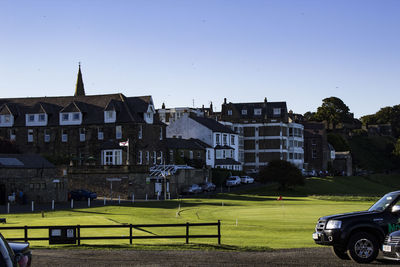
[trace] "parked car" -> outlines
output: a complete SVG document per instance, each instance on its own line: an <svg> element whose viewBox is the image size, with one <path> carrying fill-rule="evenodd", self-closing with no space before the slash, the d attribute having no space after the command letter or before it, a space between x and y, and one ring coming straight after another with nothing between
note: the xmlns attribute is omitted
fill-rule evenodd
<svg viewBox="0 0 400 267"><path fill-rule="evenodd" d="M205 191L210 192L210 191L214 191L216 189L216 185L211 182L207 182L205 183L204 183L200 185L204 192Z"/></svg>
<svg viewBox="0 0 400 267"><path fill-rule="evenodd" d="M185 194L193 194L200 193L204 190L197 184L193 184L187 188L182 192Z"/></svg>
<svg viewBox="0 0 400 267"><path fill-rule="evenodd" d="M245 183L247 184L251 183L254 183L254 178L253 178L249 176L241 176L240 179L241 179L241 183Z"/></svg>
<svg viewBox="0 0 400 267"><path fill-rule="evenodd" d="M31 252L29 248L29 243L9 242L0 234L0 266L15 267L19 266L20 267L27 267L31 266L31 262L32 256Z"/></svg>
<svg viewBox="0 0 400 267"><path fill-rule="evenodd" d="M226 182L226 186L228 187L240 185L241 181L240 177L238 176L231 176L227 178Z"/></svg>
<svg viewBox="0 0 400 267"><path fill-rule="evenodd" d="M73 190L69 192L68 196L68 200L72 200L70 199L77 200L86 200L90 198L92 200L97 198L97 194L88 190L82 189L78 189L80 190Z"/></svg>

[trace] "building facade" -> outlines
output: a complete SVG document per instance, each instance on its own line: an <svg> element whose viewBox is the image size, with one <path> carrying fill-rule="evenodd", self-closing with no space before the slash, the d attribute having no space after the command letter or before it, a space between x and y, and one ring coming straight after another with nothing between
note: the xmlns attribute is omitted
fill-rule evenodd
<svg viewBox="0 0 400 267"><path fill-rule="evenodd" d="M228 103L225 98L221 108L220 123L230 127L235 132L239 135L239 160L243 163L245 171L249 173L258 172L261 167L266 166L271 160L286 160L294 164L299 168L303 168L304 158L303 141L304 143L303 132L304 127L300 123L289 122L286 102L267 102L266 98L264 102L246 103Z"/></svg>
<svg viewBox="0 0 400 267"><path fill-rule="evenodd" d="M167 138L197 139L209 146L206 150L206 162L208 167L215 168L221 168L242 171L242 165L239 161L239 154L238 150L239 144L239 140L238 135L229 128L212 119L194 115L195 114L184 114L180 119L173 122L167 127Z"/></svg>
<svg viewBox="0 0 400 267"><path fill-rule="evenodd" d="M0 136L15 142L21 153L36 153L44 156L56 164L67 164L75 166L86 165L142 165L149 166L160 164L165 157L166 150L165 143L165 124L161 123L157 118L152 98L151 96L127 97L120 93L116 94L96 95L87 96L84 91L80 68L79 69L77 85L74 96L21 98L0 99Z"/></svg>

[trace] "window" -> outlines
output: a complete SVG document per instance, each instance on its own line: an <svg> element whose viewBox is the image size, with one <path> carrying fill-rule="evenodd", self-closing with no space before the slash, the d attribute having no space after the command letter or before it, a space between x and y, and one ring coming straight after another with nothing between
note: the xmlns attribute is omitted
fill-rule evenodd
<svg viewBox="0 0 400 267"><path fill-rule="evenodd" d="M160 140L163 140L163 129L164 128L160 127L160 138L159 136Z"/></svg>
<svg viewBox="0 0 400 267"><path fill-rule="evenodd" d="M116 120L116 111L114 110L106 110L108 111L104 111L104 122L107 123L114 123Z"/></svg>
<svg viewBox="0 0 400 267"><path fill-rule="evenodd" d="M11 119L11 115L7 114L8 115L4 115L4 123L10 123Z"/></svg>
<svg viewBox="0 0 400 267"><path fill-rule="evenodd" d="M116 139L121 139L122 137L122 126L116 126Z"/></svg>
<svg viewBox="0 0 400 267"><path fill-rule="evenodd" d="M121 165L122 163L122 150L118 149L114 149L116 150L103 150L103 165Z"/></svg>
<svg viewBox="0 0 400 267"><path fill-rule="evenodd" d="M30 142L33 142L33 129L28 129L28 140L26 141Z"/></svg>
<svg viewBox="0 0 400 267"><path fill-rule="evenodd" d="M164 161L163 157L163 153L164 152L160 151L160 157L159 164L163 164L163 159Z"/></svg>
<svg viewBox="0 0 400 267"><path fill-rule="evenodd" d="M262 110L259 108L255 109L254 110L254 115L261 115L262 114Z"/></svg>
<svg viewBox="0 0 400 267"><path fill-rule="evenodd" d="M45 114L39 114L39 122L44 122L45 120Z"/></svg>
<svg viewBox="0 0 400 267"><path fill-rule="evenodd" d="M211 154L210 150L207 150L207 157L209 161L211 158Z"/></svg>
<svg viewBox="0 0 400 267"><path fill-rule="evenodd" d="M104 135L103 128L98 128L98 140L103 140L104 139Z"/></svg>
<svg viewBox="0 0 400 267"><path fill-rule="evenodd" d="M63 129L61 130L62 134L62 142L67 142L68 141L68 137L67 130L65 129Z"/></svg>
<svg viewBox="0 0 400 267"><path fill-rule="evenodd" d="M45 129L44 132L44 142L48 142L46 143L50 142L50 130Z"/></svg>
<svg viewBox="0 0 400 267"><path fill-rule="evenodd" d="M16 133L14 129L10 129L9 131L10 139L11 141L15 141L16 139Z"/></svg>
<svg viewBox="0 0 400 267"><path fill-rule="evenodd" d="M35 120L35 116L33 114L29 114L31 115L28 115L28 120L29 122L33 122Z"/></svg>
<svg viewBox="0 0 400 267"><path fill-rule="evenodd" d="M69 114L65 113L63 114L62 115L62 121L68 121L69 119Z"/></svg>
<svg viewBox="0 0 400 267"><path fill-rule="evenodd" d="M84 142L86 138L85 137L85 128L80 128L79 131L79 138L81 142Z"/></svg>
<svg viewBox="0 0 400 267"><path fill-rule="evenodd" d="M247 115L247 111L248 110L244 109L241 111L242 115Z"/></svg>
<svg viewBox="0 0 400 267"><path fill-rule="evenodd" d="M312 149L312 159L316 159L317 157L317 150L316 149Z"/></svg>
<svg viewBox="0 0 400 267"><path fill-rule="evenodd" d="M293 159L293 153L289 153L289 159Z"/></svg>
<svg viewBox="0 0 400 267"><path fill-rule="evenodd" d="M174 159L174 152L171 148L171 150L169 150L170 162L171 163L173 163Z"/></svg>
<svg viewBox="0 0 400 267"><path fill-rule="evenodd" d="M138 137L140 139L142 139L142 125L139 126Z"/></svg>
<svg viewBox="0 0 400 267"><path fill-rule="evenodd" d="M156 151L153 151L153 164L156 164L157 156Z"/></svg>
<svg viewBox="0 0 400 267"><path fill-rule="evenodd" d="M216 134L216 144L219 145L220 143L220 134Z"/></svg>
<svg viewBox="0 0 400 267"><path fill-rule="evenodd" d="M226 152L227 151L223 150L223 158L226 158Z"/></svg>
<svg viewBox="0 0 400 267"><path fill-rule="evenodd" d="M189 151L189 158L192 159L193 159L193 151Z"/></svg>
<svg viewBox="0 0 400 267"><path fill-rule="evenodd" d="M231 116L232 114L232 110L228 110L228 115Z"/></svg>
<svg viewBox="0 0 400 267"><path fill-rule="evenodd" d="M222 157L222 151L220 150L216 150L216 159L221 159Z"/></svg>
<svg viewBox="0 0 400 267"><path fill-rule="evenodd" d="M197 158L199 158L200 160L201 156L201 152L199 150L197 153Z"/></svg>
<svg viewBox="0 0 400 267"><path fill-rule="evenodd" d="M223 134L223 145L227 145L227 135L225 134Z"/></svg>
<svg viewBox="0 0 400 267"><path fill-rule="evenodd" d="M233 135L231 135L231 145L235 145L235 136Z"/></svg>
<svg viewBox="0 0 400 267"><path fill-rule="evenodd" d="M137 162L140 166L142 163L142 151L138 151L138 155Z"/></svg>
<svg viewBox="0 0 400 267"><path fill-rule="evenodd" d="M281 109L279 108L274 108L273 111L273 115L277 115L275 116L281 115Z"/></svg>
<svg viewBox="0 0 400 267"><path fill-rule="evenodd" d="M110 110L112 111L106 111L106 119L110 120L113 119L114 115L114 111Z"/></svg>
<svg viewBox="0 0 400 267"><path fill-rule="evenodd" d="M80 113L73 113L73 120L75 121L80 120Z"/></svg>
<svg viewBox="0 0 400 267"><path fill-rule="evenodd" d="M183 158L184 158L184 151L182 150L180 150L180 157Z"/></svg>
<svg viewBox="0 0 400 267"><path fill-rule="evenodd" d="M149 151L146 151L146 164L148 165L150 160L149 156L150 157L149 155Z"/></svg>

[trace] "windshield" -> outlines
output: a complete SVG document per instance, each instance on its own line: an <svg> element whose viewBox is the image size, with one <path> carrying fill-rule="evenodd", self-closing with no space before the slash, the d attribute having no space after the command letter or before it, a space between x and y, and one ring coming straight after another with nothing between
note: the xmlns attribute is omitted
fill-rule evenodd
<svg viewBox="0 0 400 267"><path fill-rule="evenodd" d="M384 196L372 206L367 210L369 211L382 211L392 203L394 199L394 196L390 194L388 194Z"/></svg>

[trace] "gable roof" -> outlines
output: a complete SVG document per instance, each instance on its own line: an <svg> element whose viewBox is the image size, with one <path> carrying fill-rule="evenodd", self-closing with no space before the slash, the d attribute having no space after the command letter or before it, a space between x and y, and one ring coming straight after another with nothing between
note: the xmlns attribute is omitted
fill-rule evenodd
<svg viewBox="0 0 400 267"><path fill-rule="evenodd" d="M190 118L208 128L214 132L218 132L234 134L236 133L233 131L228 127L222 124L211 118L199 117L193 114L190 114L189 117Z"/></svg>
<svg viewBox="0 0 400 267"><path fill-rule="evenodd" d="M153 105L152 96L126 97L120 93L116 94L73 96L17 98L0 99L0 110L6 109L14 115L14 126L25 126L25 114L35 113L43 109L48 115L48 126L54 126L59 125L59 112L80 112L84 113L82 121L82 125L95 124L104 123L104 111L114 107L117 113L116 123L125 123L129 122L140 123L145 123L143 113L147 112L149 105Z"/></svg>
<svg viewBox="0 0 400 267"><path fill-rule="evenodd" d="M44 158L39 155L35 154L0 154L0 168L15 168L38 169L44 169L55 168L55 166Z"/></svg>
<svg viewBox="0 0 400 267"><path fill-rule="evenodd" d="M191 138L191 139L171 138L167 138L166 140L167 148L172 149L188 149L199 150L203 150L206 148L210 148L212 147L197 139Z"/></svg>

